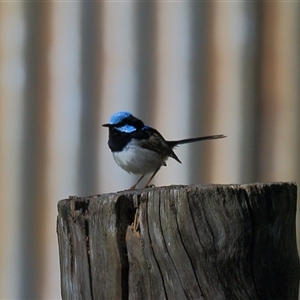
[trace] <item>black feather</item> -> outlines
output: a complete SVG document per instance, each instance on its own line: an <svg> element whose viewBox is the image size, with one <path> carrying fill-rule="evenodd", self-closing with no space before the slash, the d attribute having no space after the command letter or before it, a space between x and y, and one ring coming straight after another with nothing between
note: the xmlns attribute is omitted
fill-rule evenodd
<svg viewBox="0 0 300 300"><path fill-rule="evenodd" d="M224 138L227 136L223 134L219 135L214 135L201 137L185 139L173 141L168 141L166 142L170 145L169 146L174 148L175 147L178 145L190 143L196 142L204 140L217 139Z"/></svg>

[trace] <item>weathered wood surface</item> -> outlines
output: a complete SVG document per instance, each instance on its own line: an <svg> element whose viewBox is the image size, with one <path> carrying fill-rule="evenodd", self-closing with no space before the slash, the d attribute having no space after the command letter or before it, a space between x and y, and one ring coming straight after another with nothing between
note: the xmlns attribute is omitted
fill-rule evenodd
<svg viewBox="0 0 300 300"><path fill-rule="evenodd" d="M297 186L293 183L259 184L240 185L176 186L127 191L83 198L72 197L59 202L57 226L61 272L61 290L63 300L114 299L231 299L273 299L297 299L300 274L299 261L296 245L295 220ZM138 203L138 222L133 226L136 209Z"/></svg>

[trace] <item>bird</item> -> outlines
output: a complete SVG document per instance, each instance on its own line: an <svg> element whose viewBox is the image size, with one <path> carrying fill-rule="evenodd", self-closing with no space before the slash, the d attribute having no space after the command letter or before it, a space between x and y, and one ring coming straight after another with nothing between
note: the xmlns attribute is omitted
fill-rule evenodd
<svg viewBox="0 0 300 300"><path fill-rule="evenodd" d="M146 182L145 188L148 187L151 181L163 165L166 166L166 160L170 157L177 161L178 163L182 163L173 150L176 147L182 144L192 143L204 140L219 139L227 137L223 134L169 141L165 139L159 131L149 126L145 125L143 121L134 116L130 112L120 111L112 115L108 123L102 125L103 127L107 127L109 131L108 145L112 153L114 159L117 165L129 173L137 174L141 175L137 182L128 189L131 190L136 188L136 187L146 174L152 173L151 178Z"/></svg>

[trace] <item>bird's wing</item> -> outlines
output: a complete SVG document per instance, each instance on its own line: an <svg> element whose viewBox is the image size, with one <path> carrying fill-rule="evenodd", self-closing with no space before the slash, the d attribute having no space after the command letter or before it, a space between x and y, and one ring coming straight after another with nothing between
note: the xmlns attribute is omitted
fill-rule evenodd
<svg viewBox="0 0 300 300"><path fill-rule="evenodd" d="M180 163L182 163L181 162L170 146L169 147L168 143L158 131L150 127L141 132L133 138L136 138L140 147L156 152L163 155L167 157L171 157Z"/></svg>

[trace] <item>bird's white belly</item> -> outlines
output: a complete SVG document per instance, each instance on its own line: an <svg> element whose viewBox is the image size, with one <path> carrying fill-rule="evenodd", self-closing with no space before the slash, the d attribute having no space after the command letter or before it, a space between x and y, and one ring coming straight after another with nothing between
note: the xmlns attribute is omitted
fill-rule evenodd
<svg viewBox="0 0 300 300"><path fill-rule="evenodd" d="M135 143L135 140L132 140L122 151L118 152L113 152L114 159L119 166L126 171L130 173L137 174L147 174L154 171L158 168L165 164L166 157L164 157L158 153L144 148L142 148Z"/></svg>

